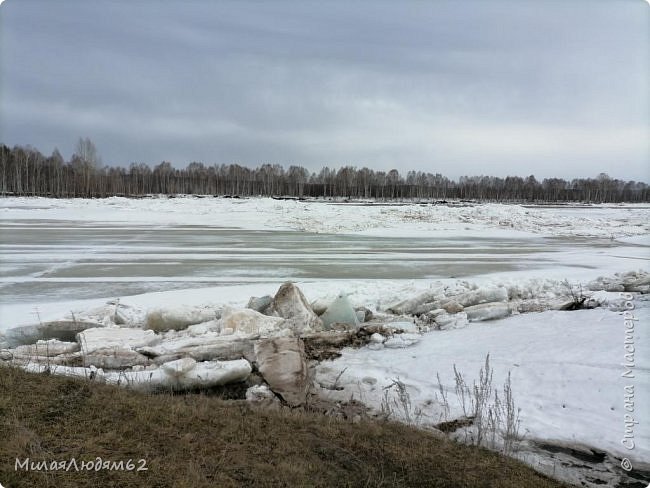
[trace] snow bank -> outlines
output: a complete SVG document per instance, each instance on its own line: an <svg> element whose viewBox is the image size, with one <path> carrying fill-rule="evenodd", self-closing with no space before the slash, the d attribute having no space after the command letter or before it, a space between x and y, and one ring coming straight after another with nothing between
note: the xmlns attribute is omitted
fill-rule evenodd
<svg viewBox="0 0 650 488"><path fill-rule="evenodd" d="M464 375L467 383L472 386L488 352L494 372L493 385L500 387L510 371L516 406L521 408L521 432L526 438L584 444L641 462L650 458L650 411L644 407L650 403L650 342L647 334L650 321L650 303L645 295L636 295L633 300L636 321L634 331L635 351L632 378L621 377L624 372L626 329L623 315L604 308L574 311L549 311L519 315L458 329L432 332L422 335L420 342L405 349L365 348L343 350L341 358L319 364L315 371L316 384L331 384L336 378L341 390L321 389L319 393L334 401L344 401L352 395L380 411L386 388L399 378L411 398L412 413L419 409L424 424L433 424L464 415L455 396L454 365ZM624 420L626 409L624 385L634 386L634 418L640 422L634 426L636 448L629 452L621 443L626 427ZM435 373L439 373L450 411L445 414Z"/></svg>
<svg viewBox="0 0 650 488"><path fill-rule="evenodd" d="M525 206L512 204L466 204L428 205L412 204L390 205L368 202L361 205L339 204L320 201L279 201L268 198L232 199L180 196L173 199L158 197L143 199L130 199L115 197L104 199L59 199L16 197L4 198L0 204L0 219L37 219L68 220L73 211L77 220L156 225L167 224L221 226L225 223L247 229L283 229L307 232L330 233L346 233L361 232L371 235L391 235L398 231L405 235L440 234L462 230L484 236L487 229L494 232L517 231L544 235L612 238L650 234L650 205L588 205L558 208Z"/></svg>

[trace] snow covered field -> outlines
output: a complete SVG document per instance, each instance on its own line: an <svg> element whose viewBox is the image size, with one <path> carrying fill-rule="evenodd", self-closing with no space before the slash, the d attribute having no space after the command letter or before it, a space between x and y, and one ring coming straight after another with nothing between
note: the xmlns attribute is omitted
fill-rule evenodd
<svg viewBox="0 0 650 488"><path fill-rule="evenodd" d="M650 457L650 435L648 411L650 400L650 343L647 338L650 321L650 304L646 301L636 303L635 315L637 322L634 378L621 377L625 372L624 319L621 314L605 309L574 311L551 311L518 315L499 320L477 323L465 328L432 332L425 335L419 343L405 349L346 350L342 357L332 362L322 363L318 369L317 379L326 384L336 378L343 389L339 391L328 391L330 397L342 400L351 394L379 408L387 385L397 378L405 383L415 412L418 407L422 413L421 423L438 423L443 414L438 403L440 399L437 372L448 398L451 419L464 415L455 393L454 364L470 384L478 380L478 374L488 353L494 371L494 388L499 389L510 371L516 404L521 410L521 425L525 439L546 440L572 444L583 444L638 461L647 462ZM633 416L640 423L634 428L635 448L629 451L621 442L626 431L625 414ZM634 385L634 414L625 409L626 385Z"/></svg>
<svg viewBox="0 0 650 488"><path fill-rule="evenodd" d="M309 300L331 301L344 289L353 305L381 312L397 302L439 286L461 291L501 288L517 298L555 300L567 295L561 281L584 285L600 276L631 271L650 271L650 205L531 207L491 204L419 205L346 204L322 202L180 197L143 199L57 200L38 198L5 198L0 201L0 330L59 317L74 312L78 317L114 298L128 306L134 322L142 321L149 307L204 304L244 308L250 296L273 295L284 280L293 279ZM634 293L634 378L624 377L626 329L617 293L600 292L600 306L592 310L518 313L499 320L463 323L464 327L425 332L417 344L399 350L386 347L346 349L338 360L322 362L316 370L316 380L327 383L337 378L342 389L326 390L335 399L357 398L379 409L385 387L398 378L407 385L413 406L421 410L423 421L439 422L441 411L436 399L438 372L444 389L453 393L453 364L472 382L489 352L494 370L494 384L501 385L510 370L516 403L521 409L521 431L527 438L585 444L638 463L650 460L650 356L648 295ZM621 442L626 431L625 386L634 385L634 449L628 450ZM450 395L450 417L459 416L459 406Z"/></svg>
<svg viewBox="0 0 650 488"><path fill-rule="evenodd" d="M448 205L404 204L385 204L374 202L359 202L348 204L338 202L277 200L265 198L239 199L180 197L170 199L163 196L143 199L129 199L117 197L102 199L5 198L0 201L1 220L44 219L61 221L106 222L152 225L195 225L221 227L233 227L251 230L284 230L338 234L354 232L380 236L401 235L408 233L435 232L437 236L446 231L466 231L506 230L553 236L614 237L642 235L650 233L649 204L626 205L528 206L499 204L482 205L455 203Z"/></svg>

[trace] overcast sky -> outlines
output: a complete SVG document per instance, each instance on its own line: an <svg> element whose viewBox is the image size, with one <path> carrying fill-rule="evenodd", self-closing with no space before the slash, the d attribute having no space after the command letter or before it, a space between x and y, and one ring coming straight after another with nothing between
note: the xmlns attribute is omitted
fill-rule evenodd
<svg viewBox="0 0 650 488"><path fill-rule="evenodd" d="M10 146L30 144L48 154L57 146L67 159L80 135L94 140L104 163L127 166L132 162L155 164L167 159L179 168L192 161L257 165L264 163L300 164L314 170L326 165L439 172L451 177L477 174L579 177L606 172L615 177L650 182L649 49L650 6L643 0L386 1L250 2L97 1L7 0L0 6L1 40L0 141Z"/></svg>

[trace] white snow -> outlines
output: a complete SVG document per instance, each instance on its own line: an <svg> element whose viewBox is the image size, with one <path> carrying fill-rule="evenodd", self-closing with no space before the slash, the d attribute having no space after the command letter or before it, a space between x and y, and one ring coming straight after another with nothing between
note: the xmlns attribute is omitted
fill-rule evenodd
<svg viewBox="0 0 650 488"><path fill-rule="evenodd" d="M486 236L487 229L498 234L502 231L552 235L596 237L627 237L650 233L650 204L622 205L581 205L561 207L528 207L512 204L476 204L424 205L416 204L390 205L367 202L354 205L322 201L275 200L268 198L235 199L183 196L171 199L159 196L145 199L131 199L116 197L101 199L52 199L36 197L11 197L0 200L0 220L24 219L99 222L115 222L127 225L193 225L278 230L282 229L322 233L364 233L368 235L382 236L430 233L437 236L473 232L477 236Z"/></svg>
<svg viewBox="0 0 650 488"><path fill-rule="evenodd" d="M551 311L525 314L496 321L473 324L465 328L430 332L423 335L419 343L404 349L391 350L370 348L344 350L341 358L321 364L317 369L317 380L326 383L341 375L337 383L345 389L341 391L322 390L327 394L341 400L355 397L379 410L384 390L396 378L407 384L413 409L421 408L426 422L436 423L441 420L436 373L439 373L451 407L451 418L462 415L459 404L454 396L454 364L470 384L476 379L487 354L494 369L494 387L500 387L510 370L516 405L521 408L521 430L525 437L585 443L638 461L650 459L650 411L647 407L650 401L650 342L648 336L650 309L647 302L639 301L634 312L638 319L633 335L635 346L633 378L623 378L625 357L625 325L623 315L606 309L575 311ZM639 423L634 430L636 445L634 450L626 450L621 443L625 432L624 415L628 413L624 386L634 386L634 416ZM365 381L368 377L376 379L376 384Z"/></svg>

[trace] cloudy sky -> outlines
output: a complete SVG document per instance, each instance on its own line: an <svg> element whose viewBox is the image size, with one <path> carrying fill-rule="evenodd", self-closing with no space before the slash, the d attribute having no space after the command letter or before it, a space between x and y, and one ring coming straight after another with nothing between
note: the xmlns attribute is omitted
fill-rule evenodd
<svg viewBox="0 0 650 488"><path fill-rule="evenodd" d="M613 177L650 181L649 50L650 7L644 0L378 1L173 2L169 1L6 0L0 7L1 37L0 141L11 146L29 144L48 154L57 146L68 159L80 135L94 140L105 164L156 163L167 159L179 168L192 161L257 165L264 163L301 164L311 169L348 164L375 168L439 172L454 178L464 174L523 175L577 177L607 172Z"/></svg>

